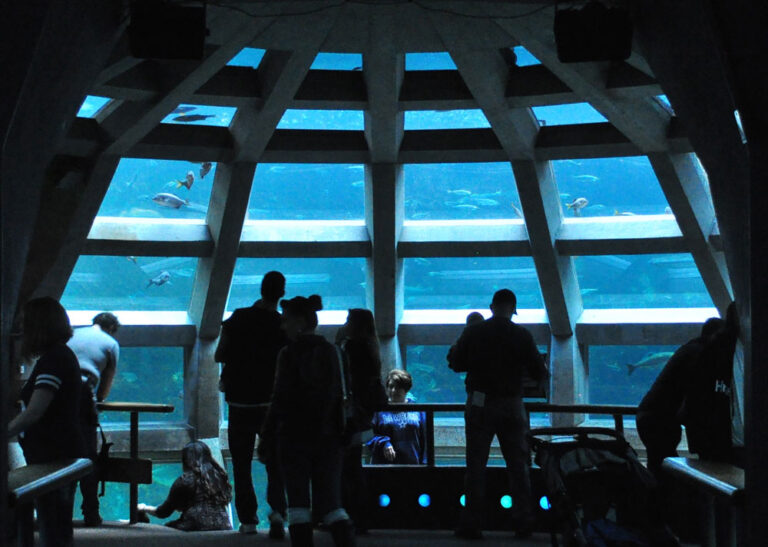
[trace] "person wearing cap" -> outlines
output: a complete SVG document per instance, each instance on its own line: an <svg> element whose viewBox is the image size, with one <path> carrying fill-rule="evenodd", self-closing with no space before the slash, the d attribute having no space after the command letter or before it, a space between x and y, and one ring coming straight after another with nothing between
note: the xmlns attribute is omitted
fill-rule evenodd
<svg viewBox="0 0 768 547"><path fill-rule="evenodd" d="M260 456L272 443L277 445L283 472L288 500L288 519L292 547L311 547L313 543L313 509L330 532L337 547L350 547L355 545L354 527L341 502L341 480L344 430L343 409L344 385L341 378L346 379L346 359L340 348L314 332L318 324L317 312L322 308L321 296L313 295L308 298L300 297L281 301L284 330L290 342L279 353L271 406L260 438L259 449Z"/></svg>
<svg viewBox="0 0 768 547"><path fill-rule="evenodd" d="M533 510L529 472L529 451L526 436L528 429L527 413L523 403L523 379L526 375L538 381L546 379L547 371L532 336L528 330L512 321L512 315L516 313L516 296L511 290L501 289L494 294L490 308L492 313L492 318L468 326L463 332L449 356L449 367L456 372L467 372L465 383L468 396L465 411L466 458L466 502L456 534L461 537L477 539L482 537L481 529L486 478L486 467L493 436L497 436L508 470L518 536L530 536L533 520Z"/></svg>

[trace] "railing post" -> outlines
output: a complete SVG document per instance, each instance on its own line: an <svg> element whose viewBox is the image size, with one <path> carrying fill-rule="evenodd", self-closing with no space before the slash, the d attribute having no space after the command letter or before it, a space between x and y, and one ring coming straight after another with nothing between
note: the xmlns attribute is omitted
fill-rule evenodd
<svg viewBox="0 0 768 547"><path fill-rule="evenodd" d="M623 415L624 414L613 414L614 424L615 424L615 428L619 433L623 435L624 434Z"/></svg>
<svg viewBox="0 0 768 547"><path fill-rule="evenodd" d="M434 423L434 410L426 410L426 422L427 462L427 466L431 467L435 467L435 446Z"/></svg>

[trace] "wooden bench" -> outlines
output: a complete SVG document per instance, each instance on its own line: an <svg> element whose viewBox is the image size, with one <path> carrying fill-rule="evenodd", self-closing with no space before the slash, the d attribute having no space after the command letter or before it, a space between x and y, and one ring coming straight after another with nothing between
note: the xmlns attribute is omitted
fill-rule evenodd
<svg viewBox="0 0 768 547"><path fill-rule="evenodd" d="M90 459L80 459L59 461L43 464L35 464L24 466L8 472L8 506L14 510L16 515L19 545L26 547L34 545L34 536L32 522L32 506L34 499L63 487L89 474L93 468L93 464Z"/></svg>
<svg viewBox="0 0 768 547"><path fill-rule="evenodd" d="M743 507L745 482L743 469L726 463L701 460L696 458L668 457L663 462L662 469L671 476L692 487L704 496L706 514L704 530L704 544L708 547L737 545L735 521ZM727 509L724 514L717 510L717 505L723 506Z"/></svg>

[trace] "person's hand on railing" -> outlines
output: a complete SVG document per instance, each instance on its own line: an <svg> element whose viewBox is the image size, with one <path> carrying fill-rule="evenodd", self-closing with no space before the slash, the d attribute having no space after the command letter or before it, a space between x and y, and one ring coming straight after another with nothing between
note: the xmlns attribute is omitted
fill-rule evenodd
<svg viewBox="0 0 768 547"><path fill-rule="evenodd" d="M396 457L396 453L394 449L391 444L388 444L383 450L383 454L386 460L390 462L394 461Z"/></svg>

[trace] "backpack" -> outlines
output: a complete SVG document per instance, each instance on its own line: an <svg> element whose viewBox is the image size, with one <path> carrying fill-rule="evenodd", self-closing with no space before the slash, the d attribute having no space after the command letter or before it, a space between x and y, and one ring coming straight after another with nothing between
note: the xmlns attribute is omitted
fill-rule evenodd
<svg viewBox="0 0 768 547"><path fill-rule="evenodd" d="M708 340L697 358L686 386L680 419L685 427L689 450L704 459L717 460L728 460L732 446L732 399L733 361L736 339L735 334L727 329L723 329Z"/></svg>

